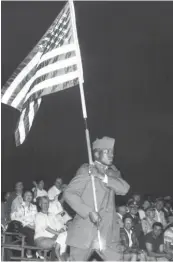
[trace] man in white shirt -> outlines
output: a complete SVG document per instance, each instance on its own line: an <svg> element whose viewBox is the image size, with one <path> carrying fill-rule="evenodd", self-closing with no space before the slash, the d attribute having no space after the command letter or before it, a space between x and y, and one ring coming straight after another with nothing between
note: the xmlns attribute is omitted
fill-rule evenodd
<svg viewBox="0 0 173 262"><path fill-rule="evenodd" d="M159 199L157 199L155 205L155 218L156 222L158 222L162 223L163 227L165 227L167 223L166 222L165 218L164 213L162 210L164 206L163 200Z"/></svg>
<svg viewBox="0 0 173 262"><path fill-rule="evenodd" d="M127 209L126 205L120 205L115 209L117 210L118 222L121 228L122 226L123 228L123 216L127 213Z"/></svg>
<svg viewBox="0 0 173 262"><path fill-rule="evenodd" d="M133 220L130 214L126 214L123 219L124 225L124 227L120 229L120 236L121 244L122 244L124 248L124 252L123 257L124 255L123 261L146 261L146 255L143 251L139 249L139 243L137 237L135 233L132 229L133 225Z"/></svg>
<svg viewBox="0 0 173 262"><path fill-rule="evenodd" d="M42 196L47 196L47 192L44 188L44 181L42 180L36 180L38 181L33 181L33 183L35 186L32 190L34 194L34 202L36 202L37 198L44 197Z"/></svg>
<svg viewBox="0 0 173 262"><path fill-rule="evenodd" d="M61 178L57 178L55 181L54 185L48 190L48 194L49 200L54 200L56 196L58 196L61 192L62 191L61 188L62 184L62 180Z"/></svg>
<svg viewBox="0 0 173 262"><path fill-rule="evenodd" d="M36 245L39 247L47 249L55 247L55 252L58 259L60 258L59 255L59 251L61 256L66 250L66 242L67 232L65 223L63 217L60 215L55 215L48 212L49 208L49 199L46 197L41 197L39 203L41 210L41 211L37 213L35 221L35 235L34 237Z"/></svg>

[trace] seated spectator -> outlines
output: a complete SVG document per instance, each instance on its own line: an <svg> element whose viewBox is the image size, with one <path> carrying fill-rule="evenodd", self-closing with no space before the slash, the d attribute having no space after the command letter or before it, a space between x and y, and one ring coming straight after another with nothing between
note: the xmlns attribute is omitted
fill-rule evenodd
<svg viewBox="0 0 173 262"><path fill-rule="evenodd" d="M15 185L15 191L10 193L9 199L8 197L6 204L7 205L6 209L7 207L7 214L10 219L10 214L14 209L15 211L16 207L20 206L23 201L22 195L23 193L23 183L21 182L17 182Z"/></svg>
<svg viewBox="0 0 173 262"><path fill-rule="evenodd" d="M7 203L9 196L10 198L10 193L8 192L4 192L6 193L2 193L1 200L1 227L2 231L5 231L10 220L10 217L9 216Z"/></svg>
<svg viewBox="0 0 173 262"><path fill-rule="evenodd" d="M163 210L162 212L164 205L164 203L162 199L157 199L155 203L155 220L158 222L162 223L163 227L165 227L167 223L166 222L164 214Z"/></svg>
<svg viewBox="0 0 173 262"><path fill-rule="evenodd" d="M163 210L166 222L168 223L169 217L173 216L173 212L171 204L171 200L165 200L164 202L164 206Z"/></svg>
<svg viewBox="0 0 173 262"><path fill-rule="evenodd" d="M139 217L138 208L139 207L137 203L131 200L131 201L128 202L128 206L129 210L128 217L129 215L132 219L133 223L133 229L136 235L139 242L139 246L142 250L143 248L143 238L144 234L142 228L141 221ZM127 216L127 215L128 214L124 215Z"/></svg>
<svg viewBox="0 0 173 262"><path fill-rule="evenodd" d="M156 222L154 218L155 218L155 209L151 207L148 207L145 212L146 213L146 217L141 221L142 225L142 227L144 234L145 235L150 232L152 231L152 227L155 222Z"/></svg>
<svg viewBox="0 0 173 262"><path fill-rule="evenodd" d="M64 208L64 203L63 192L66 187L66 185L64 184L62 184L62 180L61 178L57 178L56 183L56 188L58 187L60 189L57 189L59 191L56 191L56 196L55 193L54 195L55 191L54 192L48 191L48 196L50 201L49 204L49 213L54 213L52 214L56 215L60 213L62 214L63 212L67 213ZM71 217L70 218L71 220Z"/></svg>
<svg viewBox="0 0 173 262"><path fill-rule="evenodd" d="M26 243L31 246L34 246L34 238L35 218L37 213L37 209L36 206L31 203L33 198L32 193L29 191L24 192L23 201L20 206L17 206L16 209L11 212L11 220L13 221L17 221L21 222L22 226L20 229L20 232L26 236ZM26 254L28 258L32 258L32 254L30 250L29 251L28 249Z"/></svg>
<svg viewBox="0 0 173 262"><path fill-rule="evenodd" d="M61 191L62 184L62 180L61 178L57 178L55 181L54 185L48 190L48 194L49 200L54 200L54 198L60 194L62 190Z"/></svg>
<svg viewBox="0 0 173 262"><path fill-rule="evenodd" d="M34 186L35 186L32 190L34 194L34 202L36 202L37 198L41 197L46 196L48 195L46 191L45 189L44 191L44 181L39 179L40 180L34 181L33 182Z"/></svg>
<svg viewBox="0 0 173 262"><path fill-rule="evenodd" d="M142 205L141 204L141 198L140 194L136 193L132 195L132 197L133 201L137 203L138 206Z"/></svg>
<svg viewBox="0 0 173 262"><path fill-rule="evenodd" d="M172 254L172 259L173 257L173 218L172 221L166 228L164 232L164 239L165 251L168 253Z"/></svg>
<svg viewBox="0 0 173 262"><path fill-rule="evenodd" d="M146 261L145 253L144 252L139 250L139 245L135 232L132 230L133 222L131 217L125 216L123 219L124 227L122 228L120 228L120 241L124 248L124 261L135 261L139 260Z"/></svg>
<svg viewBox="0 0 173 262"><path fill-rule="evenodd" d="M35 224L35 237L34 235L35 242L37 246L46 249L50 249L54 247L57 258L61 260L61 259L60 255L64 255L63 254L66 250L66 246L65 242L66 242L67 233L65 224L61 215L56 215L50 214L48 213L49 205L49 201L48 197L44 197L46 196L40 198L39 203L41 210L37 215L36 217Z"/></svg>
<svg viewBox="0 0 173 262"><path fill-rule="evenodd" d="M145 218L146 216L145 212L147 208L151 207L151 203L147 200L144 200L142 205L140 209L139 207L138 214L139 212L139 216L141 220Z"/></svg>
<svg viewBox="0 0 173 262"><path fill-rule="evenodd" d="M133 222L134 227L135 225L140 223L140 219L138 211L139 206L138 206L137 202L136 202L132 200L128 201L128 212L129 210L128 215L132 218Z"/></svg>
<svg viewBox="0 0 173 262"><path fill-rule="evenodd" d="M65 201L64 199L64 195L63 194L65 190L67 187L67 185L66 184L62 184L61 188L61 192L58 197L58 198L61 204L63 205Z"/></svg>
<svg viewBox="0 0 173 262"><path fill-rule="evenodd" d="M122 227L124 226L123 222L123 218L126 213L127 213L127 209L126 205L121 205L117 206L116 210L117 210L116 214L117 212L118 222L121 228Z"/></svg>
<svg viewBox="0 0 173 262"><path fill-rule="evenodd" d="M170 254L164 252L164 247L163 230L163 226L160 222L156 222L153 224L153 228L152 231L148 233L145 237L145 241L146 249L148 256L148 261L154 261L158 260L163 261L171 259L171 258Z"/></svg>
<svg viewBox="0 0 173 262"><path fill-rule="evenodd" d="M57 215L61 215L62 216L65 223L66 223L71 220L72 220L72 217L66 212L61 204L58 199L58 196L56 196L54 200L55 201L50 201L49 204L49 208L48 210L49 214Z"/></svg>
<svg viewBox="0 0 173 262"><path fill-rule="evenodd" d="M166 230L171 224L172 226L173 220L173 216L170 216L168 219L168 223L164 230Z"/></svg>

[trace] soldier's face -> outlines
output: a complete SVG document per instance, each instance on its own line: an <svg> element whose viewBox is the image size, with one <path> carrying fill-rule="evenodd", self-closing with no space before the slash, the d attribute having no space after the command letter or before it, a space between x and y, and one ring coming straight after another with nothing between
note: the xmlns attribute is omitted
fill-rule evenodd
<svg viewBox="0 0 173 262"><path fill-rule="evenodd" d="M114 154L113 149L107 149L100 151L99 160L101 163L109 166L112 165Z"/></svg>

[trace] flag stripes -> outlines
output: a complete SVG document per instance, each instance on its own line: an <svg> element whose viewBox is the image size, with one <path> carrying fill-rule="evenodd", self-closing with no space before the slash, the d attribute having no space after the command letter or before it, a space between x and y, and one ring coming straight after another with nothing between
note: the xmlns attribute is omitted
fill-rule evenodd
<svg viewBox="0 0 173 262"><path fill-rule="evenodd" d="M41 97L40 99L32 101L30 104L29 103L22 112L17 126L18 126L15 131L15 136L16 146L18 146L23 143L26 137L26 134L28 134L31 128L34 118L34 117L38 110L40 106L41 102Z"/></svg>
<svg viewBox="0 0 173 262"><path fill-rule="evenodd" d="M19 145L24 141L31 128L35 116L40 106L42 97L46 95L66 89L76 85L79 83L79 78L83 79L80 57L77 56L77 45L74 41L73 31L69 3L67 3L53 23L35 47L19 66L12 76L7 82L3 88L1 102L19 110L21 113L15 133L16 144Z"/></svg>
<svg viewBox="0 0 173 262"><path fill-rule="evenodd" d="M2 96L1 101L2 103L10 105L14 98L17 98L18 94L23 86L25 82L26 82L33 77L32 76L35 72L37 67L35 66L37 65L42 53L41 52L37 53L23 69L22 71L18 70L16 70L21 72L17 74L14 72L13 76L7 82L7 84L5 84L2 90ZM16 107L14 108L18 109L20 108ZM10 81L11 82L13 83L10 84ZM10 85L8 88L9 83ZM13 78L14 76L14 80Z"/></svg>

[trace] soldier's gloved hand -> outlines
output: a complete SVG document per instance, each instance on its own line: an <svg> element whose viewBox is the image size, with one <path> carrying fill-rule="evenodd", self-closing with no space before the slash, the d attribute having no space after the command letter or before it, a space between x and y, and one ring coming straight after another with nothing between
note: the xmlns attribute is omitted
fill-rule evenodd
<svg viewBox="0 0 173 262"><path fill-rule="evenodd" d="M93 223L98 226L101 220L101 218L99 214L99 213L92 211L94 212L90 212L89 215L89 217L92 223Z"/></svg>
<svg viewBox="0 0 173 262"><path fill-rule="evenodd" d="M105 177L105 174L100 174L98 173L93 176L96 177L102 181L104 181Z"/></svg>
<svg viewBox="0 0 173 262"><path fill-rule="evenodd" d="M106 172L106 174L110 177L117 178L121 178L121 174L118 170L116 171L112 169L108 169Z"/></svg>
<svg viewBox="0 0 173 262"><path fill-rule="evenodd" d="M95 165L90 165L89 168L89 174L92 175L90 174L94 175L98 173L97 169L96 169Z"/></svg>

